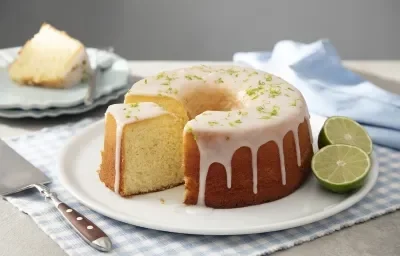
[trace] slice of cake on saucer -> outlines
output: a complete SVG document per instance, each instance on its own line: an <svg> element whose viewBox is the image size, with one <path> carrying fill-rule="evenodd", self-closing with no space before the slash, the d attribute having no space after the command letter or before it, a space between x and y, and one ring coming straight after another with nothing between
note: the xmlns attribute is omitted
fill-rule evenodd
<svg viewBox="0 0 400 256"><path fill-rule="evenodd" d="M91 73L90 65L84 45L78 40L73 38L63 31L58 30L45 22L41 27L38 33L33 36L33 38L27 41L20 51L18 56L10 66L8 71L12 80L18 84L54 88L68 88L77 85L82 81L88 79Z"/></svg>

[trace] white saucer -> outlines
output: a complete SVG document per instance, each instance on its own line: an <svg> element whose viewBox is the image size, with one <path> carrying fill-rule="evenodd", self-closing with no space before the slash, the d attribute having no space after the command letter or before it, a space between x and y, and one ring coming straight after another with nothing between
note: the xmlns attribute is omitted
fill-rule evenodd
<svg viewBox="0 0 400 256"><path fill-rule="evenodd" d="M111 101L117 99L126 93L132 86L128 85L118 90L114 91L110 94L106 95L96 99L92 104L88 105L80 104L80 105L63 108L57 108L35 109L30 109L26 110L20 109L0 109L0 117L13 119L26 118L33 118L37 119L51 117L56 117L64 115L74 115L84 113L89 111L95 108L100 106L105 105Z"/></svg>
<svg viewBox="0 0 400 256"><path fill-rule="evenodd" d="M0 109L13 109L17 108L25 110L32 109L44 109L52 107L68 107L78 105L82 103L87 92L87 88L88 84L83 83L68 89L55 89L38 87L22 86L15 84L10 78L6 68L0 59ZM127 61L116 54L101 51L102 56L110 55L116 59L111 68L104 72L98 78L97 83L95 99L99 98L123 87L127 84L128 78L130 73L130 69ZM20 47L14 47L0 50L2 55L5 55L12 60L16 57ZM93 62L96 49L88 47L87 51L90 61Z"/></svg>
<svg viewBox="0 0 400 256"><path fill-rule="evenodd" d="M142 77L130 75L127 84L119 89L115 90L108 94L96 99L91 105L87 105L81 104L74 106L63 108L57 108L35 109L30 109L26 110L20 109L0 109L0 117L13 119L26 118L33 118L37 119L51 117L57 117L63 115L74 115L84 113L89 111L97 107L108 104L110 102L117 99L126 93L131 87L135 82L139 81Z"/></svg>
<svg viewBox="0 0 400 256"><path fill-rule="evenodd" d="M366 183L360 190L348 195L340 195L324 191L318 184L312 174L302 187L292 194L280 200L260 205L234 209L213 209L201 207L186 206L182 204L184 188L181 186L164 191L137 196L127 199L122 198L106 188L100 181L96 172L100 163L100 151L103 145L104 119L87 128L69 142L64 149L59 160L59 178L67 190L81 202L90 208L108 217L137 226L158 230L189 234L212 235L229 235L259 233L280 230L308 224L331 216L350 207L359 201L369 192L376 182L379 170L376 156L372 155L373 164ZM311 121L314 138L324 122L324 118L312 115Z"/></svg>

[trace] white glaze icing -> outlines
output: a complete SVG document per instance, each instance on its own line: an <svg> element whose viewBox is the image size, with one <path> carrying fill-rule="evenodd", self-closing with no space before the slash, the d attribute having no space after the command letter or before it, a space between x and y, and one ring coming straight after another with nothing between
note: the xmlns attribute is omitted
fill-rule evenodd
<svg viewBox="0 0 400 256"><path fill-rule="evenodd" d="M205 85L215 88L224 87L230 90L242 104L241 109L235 109L228 111L207 111L197 116L186 124L184 132L192 132L195 136L200 154L200 163L198 205L204 205L206 181L209 167L214 163L220 163L225 167L227 179L227 187L232 188L232 168L231 163L233 155L238 148L245 147L250 148L252 156L253 192L258 193L258 185L257 154L259 147L270 141L275 142L278 148L280 159L282 184L286 185L286 171L283 144L283 138L289 131L293 132L298 165L301 166L301 156L298 133L298 128L301 123L309 119L309 113L303 97L297 89L280 78L267 73L249 68L234 66L202 66L163 72L151 77L142 80L133 85L127 96L131 95L160 95L172 97L182 102L189 90L194 90Z"/></svg>
<svg viewBox="0 0 400 256"><path fill-rule="evenodd" d="M301 154L299 140L298 131L297 129L295 130L291 130L293 134L295 143L296 154L297 160L297 165L300 166L301 164Z"/></svg>
<svg viewBox="0 0 400 256"><path fill-rule="evenodd" d="M116 124L116 137L115 160L115 174L114 189L115 193L119 193L120 175L120 164L122 136L123 130L125 125L133 123L142 120L153 118L168 113L162 108L158 105L154 103L146 102L134 104L114 104L109 106L106 111L105 115L109 114L113 116L115 120Z"/></svg>

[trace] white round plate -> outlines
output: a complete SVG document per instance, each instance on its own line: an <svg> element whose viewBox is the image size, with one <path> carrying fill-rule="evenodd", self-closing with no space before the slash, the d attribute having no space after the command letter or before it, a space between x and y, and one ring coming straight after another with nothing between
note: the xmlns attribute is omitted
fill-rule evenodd
<svg viewBox="0 0 400 256"><path fill-rule="evenodd" d="M66 189L82 203L94 210L108 217L137 226L153 229L178 233L208 235L231 235L267 232L290 228L314 222L331 216L350 207L362 199L370 190L376 182L378 174L378 165L375 155L372 155L373 164L366 183L361 189L349 195L342 195L331 193L320 188L313 175L294 193L282 199L261 205L232 209L212 209L203 207L187 206L182 204L184 189L183 185L169 190L141 195L126 199L119 196L106 188L99 180L97 172L100 162L100 153L103 143L104 119L87 128L68 143L64 149L59 160L59 178ZM320 130L325 119L321 117L312 115L311 124L314 135Z"/></svg>
<svg viewBox="0 0 400 256"><path fill-rule="evenodd" d="M0 58L0 109L10 109L17 108L26 110L31 109L44 109L52 107L68 107L78 105L82 103L87 92L88 83L83 83L68 89L55 89L39 87L23 86L18 85L11 80L5 65L1 62L2 58ZM125 86L127 83L130 72L129 66L127 61L114 53L110 53L103 51L99 51L102 56L110 55L116 59L111 68L102 73L97 80L95 99L99 98ZM14 59L17 55L20 47L1 49L0 53L3 58L5 56L10 59ZM97 49L89 48L86 50L93 67L95 63L95 56Z"/></svg>

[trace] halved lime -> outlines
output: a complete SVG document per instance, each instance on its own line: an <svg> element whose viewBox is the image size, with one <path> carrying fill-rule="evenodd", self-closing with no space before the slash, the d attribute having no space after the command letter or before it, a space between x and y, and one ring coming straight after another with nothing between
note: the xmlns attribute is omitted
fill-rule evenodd
<svg viewBox="0 0 400 256"><path fill-rule="evenodd" d="M372 151L372 142L367 132L360 124L353 120L349 118L340 116L334 116L328 118L325 122L319 134L318 141L319 150L320 149L328 145L337 144L343 144L356 146L360 148L370 155Z"/></svg>
<svg viewBox="0 0 400 256"><path fill-rule="evenodd" d="M369 156L366 152L359 148L354 146L341 144L334 145L329 145L323 148L314 155L312 160L311 167L314 174L322 186L331 191L339 193L344 193L359 188L363 185L371 167L371 161Z"/></svg>

